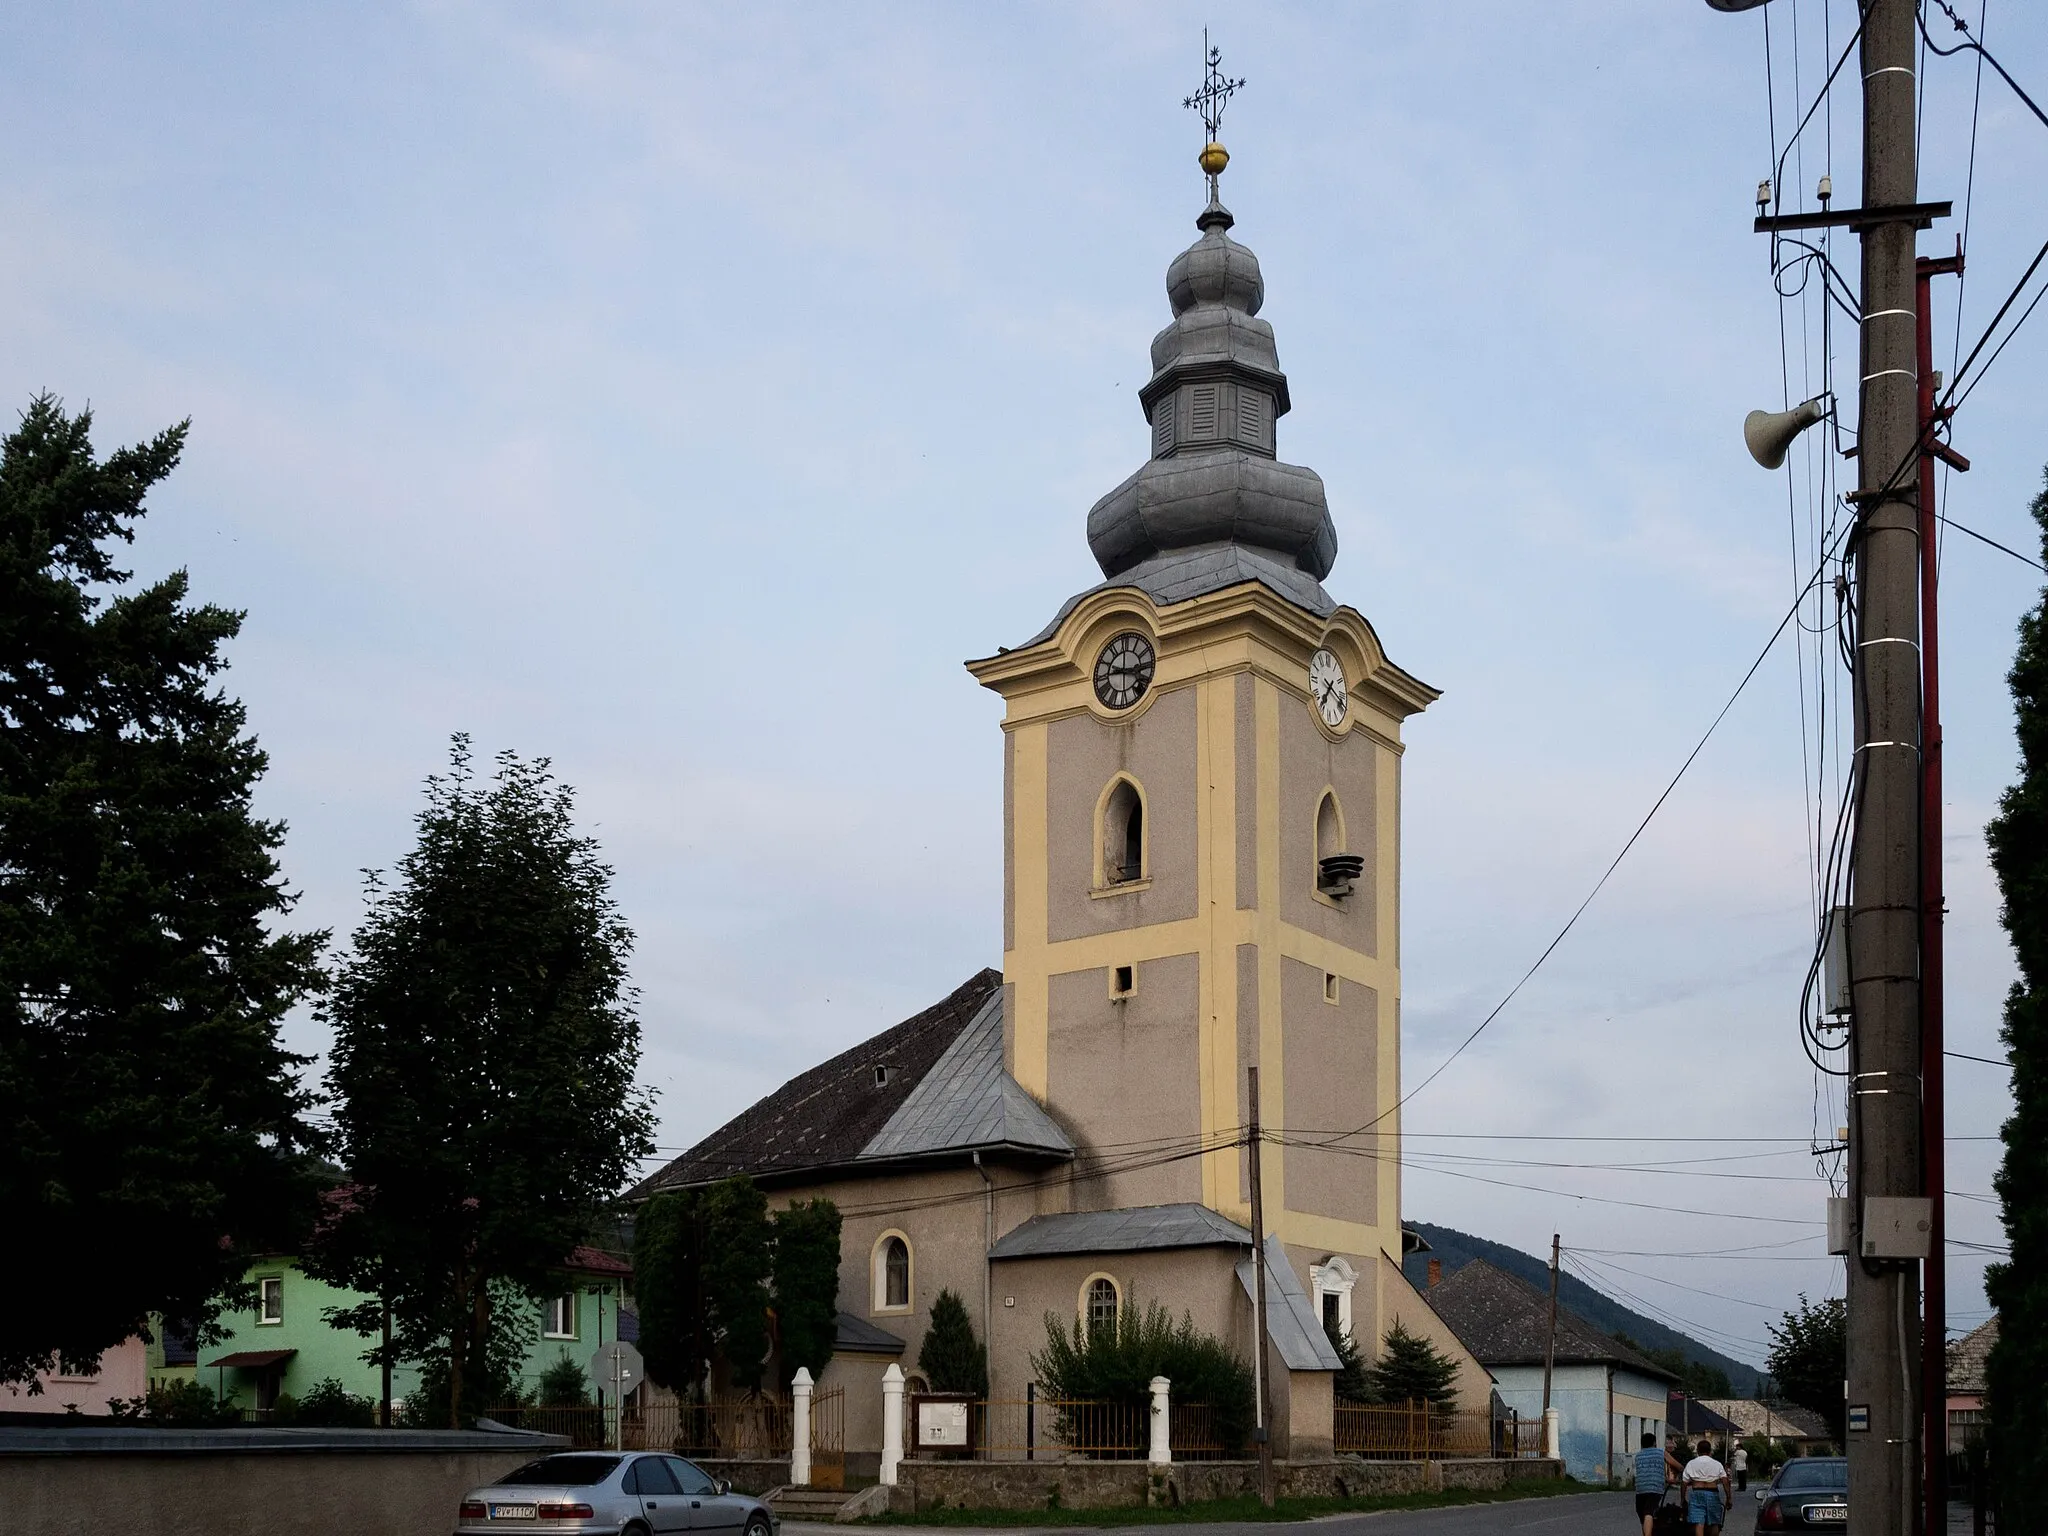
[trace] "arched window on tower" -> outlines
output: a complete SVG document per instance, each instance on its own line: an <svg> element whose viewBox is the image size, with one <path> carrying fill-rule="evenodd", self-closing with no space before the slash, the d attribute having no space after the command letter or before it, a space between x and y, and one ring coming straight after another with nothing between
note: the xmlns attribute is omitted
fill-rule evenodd
<svg viewBox="0 0 2048 1536"><path fill-rule="evenodd" d="M1116 885L1145 879L1145 838L1143 797L1136 784L1128 778L1119 778L1113 784L1104 803L1101 820L1103 885Z"/></svg>
<svg viewBox="0 0 2048 1536"><path fill-rule="evenodd" d="M1333 901L1340 901L1352 894L1355 882L1363 872L1363 857L1347 852L1342 813L1333 790L1326 790L1318 805L1315 824L1316 890Z"/></svg>

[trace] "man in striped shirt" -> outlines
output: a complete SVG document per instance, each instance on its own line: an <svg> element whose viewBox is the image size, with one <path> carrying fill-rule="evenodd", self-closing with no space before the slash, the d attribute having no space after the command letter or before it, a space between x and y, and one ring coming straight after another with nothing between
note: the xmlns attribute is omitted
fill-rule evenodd
<svg viewBox="0 0 2048 1536"><path fill-rule="evenodd" d="M1660 1449L1654 1431L1645 1431L1641 1438L1641 1449L1634 1455L1635 1507L1643 1527L1643 1536L1652 1536L1655 1515L1669 1481L1681 1475L1683 1466L1668 1449Z"/></svg>

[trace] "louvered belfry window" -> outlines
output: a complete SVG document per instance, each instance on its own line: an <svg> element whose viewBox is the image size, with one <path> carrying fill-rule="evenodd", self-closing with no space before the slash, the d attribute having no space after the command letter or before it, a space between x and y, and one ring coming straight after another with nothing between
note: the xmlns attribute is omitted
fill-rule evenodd
<svg viewBox="0 0 2048 1536"><path fill-rule="evenodd" d="M1214 384L1195 385L1190 394L1190 437L1196 441L1212 439L1217 436L1218 398L1218 386Z"/></svg>
<svg viewBox="0 0 2048 1536"><path fill-rule="evenodd" d="M1177 401L1170 395L1155 403L1153 419L1153 452L1155 457L1167 455L1174 446L1174 417Z"/></svg>
<svg viewBox="0 0 2048 1536"><path fill-rule="evenodd" d="M1266 448L1266 397L1256 390L1240 387L1237 393L1238 419L1238 440L1248 446Z"/></svg>

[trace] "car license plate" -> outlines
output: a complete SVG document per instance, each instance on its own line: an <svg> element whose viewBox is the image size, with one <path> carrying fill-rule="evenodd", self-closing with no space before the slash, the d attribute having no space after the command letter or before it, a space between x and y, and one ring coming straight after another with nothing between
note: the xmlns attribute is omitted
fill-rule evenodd
<svg viewBox="0 0 2048 1536"><path fill-rule="evenodd" d="M492 1504L490 1508L490 1518L501 1520L533 1520L537 1518L537 1507L533 1504Z"/></svg>
<svg viewBox="0 0 2048 1536"><path fill-rule="evenodd" d="M1847 1516L1846 1505L1807 1505L1802 1512L1804 1518L1810 1522L1846 1522Z"/></svg>

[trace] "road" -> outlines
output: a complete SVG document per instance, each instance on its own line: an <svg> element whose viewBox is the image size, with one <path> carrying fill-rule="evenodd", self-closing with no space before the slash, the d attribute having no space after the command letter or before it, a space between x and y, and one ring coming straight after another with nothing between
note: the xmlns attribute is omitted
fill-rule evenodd
<svg viewBox="0 0 2048 1536"><path fill-rule="evenodd" d="M1330 1515L1299 1523L1225 1522L1162 1526L1060 1528L1006 1527L1000 1536L1163 1536L1169 1531L1183 1531L1188 1536L1270 1536L1289 1531L1309 1536L1508 1536L1508 1532L1542 1536L1631 1536L1641 1530L1634 1516L1633 1495L1625 1492L1553 1497L1427 1510ZM1750 1495L1738 1495L1723 1536L1754 1536L1756 1504ZM810 1526L790 1521L783 1524L784 1536L844 1536L844 1527ZM967 1528L916 1527L905 1536L971 1536Z"/></svg>

